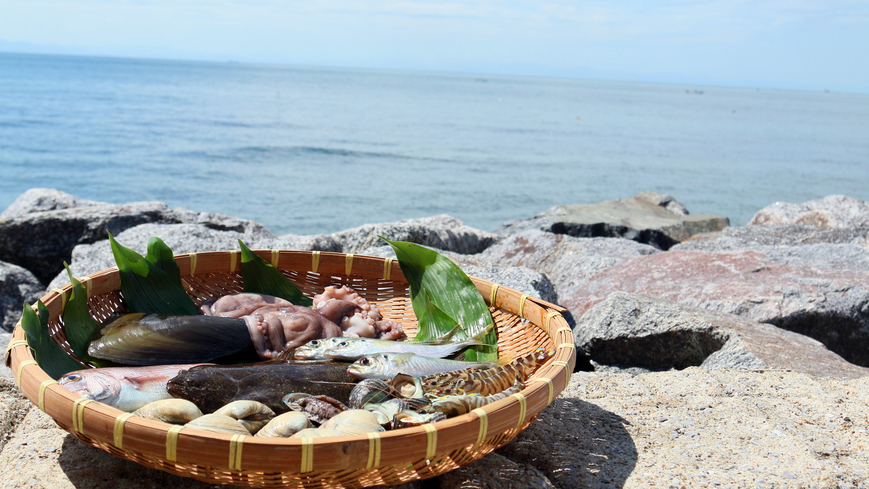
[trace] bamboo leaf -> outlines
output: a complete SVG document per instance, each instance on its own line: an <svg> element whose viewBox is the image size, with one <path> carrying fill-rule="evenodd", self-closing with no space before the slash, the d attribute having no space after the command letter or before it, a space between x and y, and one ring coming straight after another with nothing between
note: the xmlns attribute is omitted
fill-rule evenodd
<svg viewBox="0 0 869 489"><path fill-rule="evenodd" d="M153 237L149 240L147 257L143 257L136 252L121 245L109 233L109 238L116 263L120 271L121 289L130 312L139 312L172 315L199 315L198 309L186 292L180 279L180 273L171 250L159 238Z"/></svg>
<svg viewBox="0 0 869 489"><path fill-rule="evenodd" d="M314 303L311 299L305 296L295 284L291 281L279 270L248 248L243 242L239 240L241 251L241 265L243 280L243 288L245 292L272 295L289 301L296 305L309 307Z"/></svg>
<svg viewBox="0 0 869 489"><path fill-rule="evenodd" d="M68 265L63 263L69 275L70 281L73 285L70 297L65 307L62 315L66 337L73 351L82 361L89 362L97 366L108 366L107 362L102 361L89 357L87 350L89 345L94 336L100 331L101 325L91 316L88 304L87 291L80 281L73 277Z"/></svg>
<svg viewBox="0 0 869 489"><path fill-rule="evenodd" d="M48 325L49 311L40 299L37 303L38 313L28 304L24 304L21 324L26 336L28 346L33 350L35 358L40 367L51 377L56 380L68 372L85 368L64 351L61 347L49 334Z"/></svg>
<svg viewBox="0 0 869 489"><path fill-rule="evenodd" d="M458 327L452 338L457 341L475 338L489 346L477 347L465 351L465 359L471 361L492 361L497 359L497 349L491 347L497 345L497 329L493 327L494 321L484 299L468 276L453 262L441 254L413 243L388 240L381 238L391 245L395 252L402 271L409 283L412 305L419 324L416 339L423 341L438 340Z"/></svg>

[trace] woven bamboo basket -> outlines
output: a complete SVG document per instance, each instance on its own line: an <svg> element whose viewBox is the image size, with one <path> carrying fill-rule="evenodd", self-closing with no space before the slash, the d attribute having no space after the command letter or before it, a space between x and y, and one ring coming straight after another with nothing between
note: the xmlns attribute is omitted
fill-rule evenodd
<svg viewBox="0 0 869 489"><path fill-rule="evenodd" d="M251 487L361 487L396 484L433 477L471 463L512 440L566 387L575 363L574 335L557 306L482 279L471 278L490 306L499 331L499 353L510 352L521 355L543 347L557 352L527 380L523 391L462 416L427 425L359 436L306 439L272 439L220 434L148 420L72 394L47 375L35 361L19 322L4 356L18 386L37 407L52 417L58 425L88 444L144 466L216 484L229 484ZM378 306L384 316L401 323L410 338L415 334L416 324L404 276L395 260L335 253L257 250L258 254L279 269L309 297L330 285L347 285ZM239 251L227 251L176 255L186 290L197 304L204 300L242 291ZM91 314L98 322L124 307L118 270L114 267L79 279L87 288ZM69 284L49 292L42 299L50 313L49 330L67 349L61 316L71 288Z"/></svg>

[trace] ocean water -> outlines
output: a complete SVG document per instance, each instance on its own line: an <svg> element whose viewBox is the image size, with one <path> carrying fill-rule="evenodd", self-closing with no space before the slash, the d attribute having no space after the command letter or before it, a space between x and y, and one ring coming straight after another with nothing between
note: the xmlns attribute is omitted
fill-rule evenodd
<svg viewBox="0 0 869 489"><path fill-rule="evenodd" d="M869 95L483 75L15 54L0 54L0 210L31 187L57 188L81 198L107 202L162 201L173 207L220 213L258 221L278 235L328 233L363 225L446 213L480 229L491 230L509 219L528 217L559 204L588 204L649 191L672 195L692 212L729 216L732 225L745 225L757 210L775 202L802 202L837 193L869 201Z"/></svg>

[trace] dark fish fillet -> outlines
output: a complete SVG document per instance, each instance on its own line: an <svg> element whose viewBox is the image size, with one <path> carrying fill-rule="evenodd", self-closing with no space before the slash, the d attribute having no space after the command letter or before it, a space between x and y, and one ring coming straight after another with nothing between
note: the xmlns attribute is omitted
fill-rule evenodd
<svg viewBox="0 0 869 489"><path fill-rule="evenodd" d="M167 389L172 396L189 400L195 404L205 413L210 413L235 400L255 400L267 405L277 413L287 412L289 408L281 401L286 394L297 392L303 392L314 395L326 395L347 404L356 381L346 371L346 365L338 364L252 364L245 366L240 365L226 366L210 366L196 367L179 373L168 382Z"/></svg>

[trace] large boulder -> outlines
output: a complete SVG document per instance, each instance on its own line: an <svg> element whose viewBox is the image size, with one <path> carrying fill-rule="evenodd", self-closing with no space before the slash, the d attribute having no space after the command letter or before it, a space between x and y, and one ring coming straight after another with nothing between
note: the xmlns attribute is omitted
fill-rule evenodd
<svg viewBox="0 0 869 489"><path fill-rule="evenodd" d="M22 194L0 214L0 219L14 218L24 216L31 213L80 207L106 205L106 203L80 199L68 193L54 189L40 188L33 188L26 191Z"/></svg>
<svg viewBox="0 0 869 489"><path fill-rule="evenodd" d="M869 247L869 226L864 226L841 228L819 228L815 226L804 224L797 224L775 225L771 224L740 227L729 227L719 232L699 234L670 248L670 251L694 250L715 252L754 249L761 247L784 247L801 246L826 243L831 244L848 244Z"/></svg>
<svg viewBox="0 0 869 489"><path fill-rule="evenodd" d="M107 232L116 235L127 229L146 223L172 224L177 223L196 223L214 229L275 237L258 223L212 213L200 213L184 209L170 209L162 202L138 202L118 205L87 202L83 205L71 206L82 203L72 198L50 210L37 210L33 212L25 212L28 208L41 209L52 205L12 203L11 217L0 219L0 259L29 269L42 283L47 283L63 269L63 262L71 259L72 250L76 245L91 243L107 239ZM27 202L39 202L38 192L21 196Z"/></svg>
<svg viewBox="0 0 869 489"><path fill-rule="evenodd" d="M544 274L551 280L559 297L563 291L569 291L584 286L589 278L628 259L659 253L657 248L629 240L610 238L578 238L535 230L528 230L518 234L507 236L481 253L470 258L498 267L525 267Z"/></svg>
<svg viewBox="0 0 869 489"><path fill-rule="evenodd" d="M766 225L800 224L826 228L847 228L869 226L869 203L842 195L831 195L818 200L810 201L800 204L784 203L778 202L758 211L747 226Z"/></svg>
<svg viewBox="0 0 869 489"><path fill-rule="evenodd" d="M147 254L147 244L151 237L159 237L176 254L211 251L240 250L239 239L252 249L289 249L307 251L335 251L340 246L329 236L289 236L278 238L266 232L250 230L246 232L214 229L205 224L196 223L166 224L149 223L130 228L114 236L118 243L143 255ZM73 249L70 267L74 277L78 277L104 269L116 266L109 240L103 240L92 244L80 244ZM56 275L48 286L49 290L69 282L69 276L65 270Z"/></svg>
<svg viewBox="0 0 869 489"><path fill-rule="evenodd" d="M831 376L855 378L869 375L869 369L851 364L814 339L767 324L760 323L729 314L716 312L640 295L614 291L610 296L587 311L578 322L575 334L577 349L590 357L592 361L602 364L653 369L686 368L690 366L719 367L742 369L787 369L819 376Z"/></svg>
<svg viewBox="0 0 869 489"><path fill-rule="evenodd" d="M730 224L727 217L702 214L693 215L671 197L650 192L644 192L625 199L605 201L597 204L556 206L529 219L520 219L509 221L493 231L500 235L515 234L530 229L535 229L558 234L565 234L576 237L620 237L648 244L664 250L696 234L722 230Z"/></svg>
<svg viewBox="0 0 869 489"><path fill-rule="evenodd" d="M34 275L24 268L8 263L0 261L0 331L11 331L21 316L25 302L31 304L43 295L44 287Z"/></svg>
<svg viewBox="0 0 869 489"><path fill-rule="evenodd" d="M741 316L759 322L768 323L815 338L850 362L869 367L869 271L821 268L808 263L780 263L757 251L718 253L691 251L670 251L626 260L587 279L584 285L570 290L558 289L560 304L570 310L577 318L614 292L621 291L636 293ZM811 245L816 246L842 246L838 245Z"/></svg>
<svg viewBox="0 0 869 489"><path fill-rule="evenodd" d="M431 217L404 220L390 223L369 224L332 234L333 238L341 243L345 253L357 253L368 248L384 246L385 242L379 236L392 240L406 241L429 247L465 254L479 253L495 242L497 237L490 233L467 226L456 218L446 215L439 215Z"/></svg>

